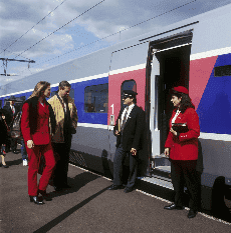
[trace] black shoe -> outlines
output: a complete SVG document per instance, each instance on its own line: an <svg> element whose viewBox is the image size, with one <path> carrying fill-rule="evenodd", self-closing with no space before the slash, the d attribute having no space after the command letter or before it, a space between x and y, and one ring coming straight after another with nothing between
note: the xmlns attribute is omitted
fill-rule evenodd
<svg viewBox="0 0 231 233"><path fill-rule="evenodd" d="M37 196L30 196L30 202L34 202L35 204L40 205L44 204L44 202L43 201L39 201Z"/></svg>
<svg viewBox="0 0 231 233"><path fill-rule="evenodd" d="M63 190L63 188L58 186L53 186L55 190L55 191L59 192Z"/></svg>
<svg viewBox="0 0 231 233"><path fill-rule="evenodd" d="M46 193L46 191L38 190L38 194L41 194L42 198L47 201L51 201L52 199L49 194Z"/></svg>
<svg viewBox="0 0 231 233"><path fill-rule="evenodd" d="M133 191L133 187L126 187L124 190L125 193L128 193Z"/></svg>
<svg viewBox="0 0 231 233"><path fill-rule="evenodd" d="M177 206L174 204L170 204L172 205L166 206L163 208L169 210L175 210L173 209L178 210L183 210L184 208L184 206Z"/></svg>
<svg viewBox="0 0 231 233"><path fill-rule="evenodd" d="M112 185L107 189L109 190L113 190L122 189L124 187L121 185Z"/></svg>
<svg viewBox="0 0 231 233"><path fill-rule="evenodd" d="M0 167L9 168L9 166L7 165L3 165L1 162Z"/></svg>
<svg viewBox="0 0 231 233"><path fill-rule="evenodd" d="M199 212L192 209L190 209L188 214L187 217L190 218L194 218L197 214Z"/></svg>

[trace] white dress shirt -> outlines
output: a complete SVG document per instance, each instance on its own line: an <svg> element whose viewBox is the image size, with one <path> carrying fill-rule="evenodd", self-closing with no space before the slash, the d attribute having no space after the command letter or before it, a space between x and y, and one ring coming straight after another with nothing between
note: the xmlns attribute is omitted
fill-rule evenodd
<svg viewBox="0 0 231 233"><path fill-rule="evenodd" d="M179 108L176 112L176 113L172 120L172 123L175 123L175 121L178 116L181 112L180 110L179 112Z"/></svg>
<svg viewBox="0 0 231 233"><path fill-rule="evenodd" d="M10 106L13 113L14 115L15 111L15 107L11 105L12 106Z"/></svg>
<svg viewBox="0 0 231 233"><path fill-rule="evenodd" d="M126 119L124 119L125 123L129 117L131 112L135 105L136 104L131 104L133 105L128 106L125 108L124 109L121 116L121 125L125 124L124 123L123 120L125 113L126 115L126 111L128 111L128 113L126 117Z"/></svg>

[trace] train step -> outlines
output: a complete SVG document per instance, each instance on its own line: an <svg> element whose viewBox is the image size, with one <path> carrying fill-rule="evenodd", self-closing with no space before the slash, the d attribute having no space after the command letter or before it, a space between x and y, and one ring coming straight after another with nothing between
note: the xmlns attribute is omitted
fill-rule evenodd
<svg viewBox="0 0 231 233"><path fill-rule="evenodd" d="M163 154L159 154L161 155L156 155L155 157L151 158L150 174L152 175L156 175L162 177L170 179L171 177L171 168L169 159Z"/></svg>
<svg viewBox="0 0 231 233"><path fill-rule="evenodd" d="M153 185L153 184L159 186L172 190L173 190L173 186L171 182L171 179L167 177L160 176L160 175L153 174L152 173L150 177L138 177L137 179L141 182L146 182Z"/></svg>
<svg viewBox="0 0 231 233"><path fill-rule="evenodd" d="M165 179L169 179L171 182L171 166L158 166L156 167L152 169L151 169L150 173L151 175L161 177L163 180L163 178Z"/></svg>

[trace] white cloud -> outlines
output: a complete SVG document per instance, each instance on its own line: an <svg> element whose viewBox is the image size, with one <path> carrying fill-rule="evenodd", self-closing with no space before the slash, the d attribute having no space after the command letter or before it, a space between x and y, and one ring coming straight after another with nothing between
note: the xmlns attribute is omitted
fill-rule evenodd
<svg viewBox="0 0 231 233"><path fill-rule="evenodd" d="M35 1L27 0L11 0L0 3L0 19L1 23L0 28L0 51L1 55L10 58L14 58L15 54L19 54L31 47L32 48L22 54L19 58L27 58L36 60L36 65L45 61L51 59L68 51L91 43L96 40L125 29L148 19L159 15L182 5L190 2L190 0L141 0L106 0L80 17L69 24L67 23L101 1L99 0L52 0L54 1L46 0ZM231 3L231 0L225 0L221 1L213 0L209 1L200 0L137 26L121 33L113 37L109 37L106 41L93 45L84 48L75 53L78 56L94 51L115 42L137 36L154 28L169 24L226 4ZM15 63L8 66L9 72L12 67L24 67L21 71L26 69L23 64ZM61 4L57 9L37 25L35 24L60 4ZM65 24L67 25L47 38L47 36ZM36 26L15 43L18 38L34 26ZM69 54L64 57L68 60L77 56ZM14 43L5 53L1 52L13 43ZM47 67L36 67L36 69L43 69ZM64 58L60 61L65 62ZM52 60L55 66L55 61ZM37 45L33 46L36 42Z"/></svg>

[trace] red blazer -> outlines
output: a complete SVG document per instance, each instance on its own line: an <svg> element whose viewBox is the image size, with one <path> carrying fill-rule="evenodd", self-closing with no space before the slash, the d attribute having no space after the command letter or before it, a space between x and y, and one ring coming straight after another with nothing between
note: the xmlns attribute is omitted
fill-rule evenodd
<svg viewBox="0 0 231 233"><path fill-rule="evenodd" d="M33 140L34 144L37 145L43 145L47 144L51 141L49 125L49 108L47 104L43 104L45 105L43 107L39 102L37 105L37 109L38 113L37 118L37 123L35 132L32 135L29 125L29 105L30 104L26 103L23 106L22 110L21 125L21 130L25 143L29 140Z"/></svg>
<svg viewBox="0 0 231 233"><path fill-rule="evenodd" d="M175 136L170 132L169 133L165 144L165 148L170 148L170 159L175 160L197 160L198 158L198 138L200 134L199 118L196 112L193 108L189 108L182 114L181 112L178 116L175 121L175 123L187 123L187 124L189 131L185 133L181 133L179 134L179 138ZM170 120L169 126L171 129L172 125L172 120L176 113L176 110L174 110L172 116Z"/></svg>

